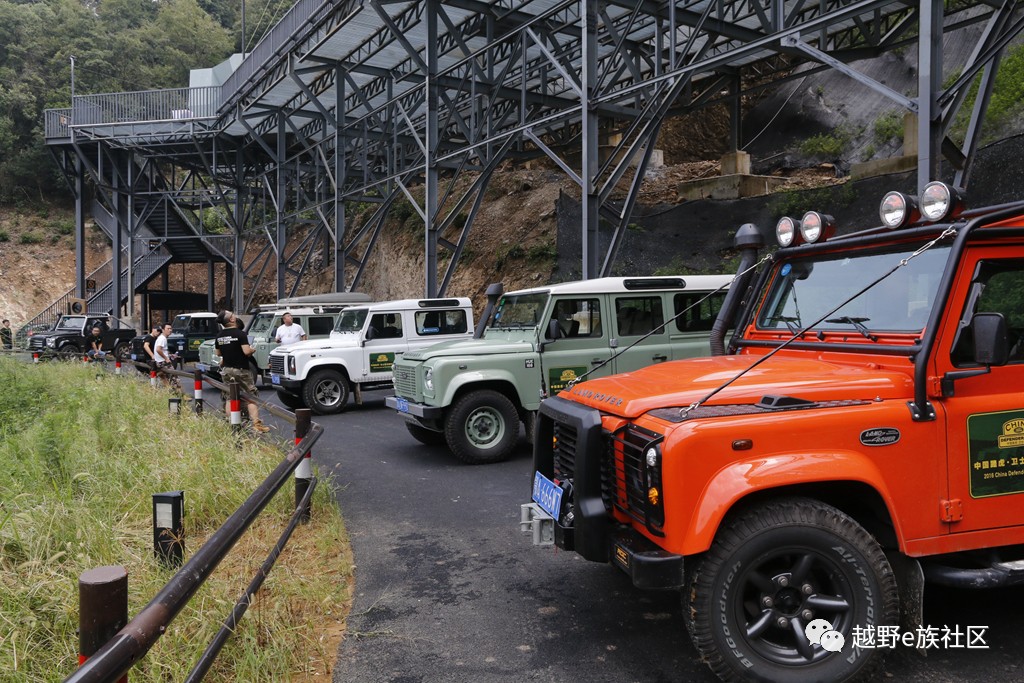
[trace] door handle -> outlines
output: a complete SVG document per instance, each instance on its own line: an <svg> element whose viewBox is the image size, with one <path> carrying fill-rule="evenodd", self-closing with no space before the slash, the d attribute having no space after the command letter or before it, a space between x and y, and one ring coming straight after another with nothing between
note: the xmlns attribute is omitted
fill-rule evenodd
<svg viewBox="0 0 1024 683"><path fill-rule="evenodd" d="M596 359L592 359L591 364L592 366L596 366L599 365L604 362L604 359L598 358L594 358Z"/></svg>
<svg viewBox="0 0 1024 683"><path fill-rule="evenodd" d="M656 362L663 362L667 360L668 359L667 355L659 355L655 354L657 355L652 356L652 360Z"/></svg>

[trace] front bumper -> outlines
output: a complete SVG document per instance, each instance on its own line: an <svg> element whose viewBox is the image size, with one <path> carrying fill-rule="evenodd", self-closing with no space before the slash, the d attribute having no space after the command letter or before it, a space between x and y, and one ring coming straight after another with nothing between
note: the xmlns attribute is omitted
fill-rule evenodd
<svg viewBox="0 0 1024 683"><path fill-rule="evenodd" d="M655 589L679 588L683 586L683 557L663 550L635 529L614 519L603 495L609 473L602 470L608 443L602 428L600 411L562 398L554 397L541 402L534 448L534 466L537 471L552 480L559 476L571 478L572 486L563 498L562 509L557 519L551 520L551 535L555 545L565 550L577 552L586 559L599 562L611 562L628 573L637 587ZM563 471L556 472L554 443L558 437L573 444L571 474ZM566 468L564 461L559 467Z"/></svg>
<svg viewBox="0 0 1024 683"><path fill-rule="evenodd" d="M272 385L275 389L289 393L299 395L303 384L300 380L289 379L281 376L278 383ZM270 375L265 375L266 377Z"/></svg>
<svg viewBox="0 0 1024 683"><path fill-rule="evenodd" d="M443 408L416 403L401 398L396 396L390 396L385 398L387 407L394 409L404 415L409 415L426 420L440 420L443 416Z"/></svg>

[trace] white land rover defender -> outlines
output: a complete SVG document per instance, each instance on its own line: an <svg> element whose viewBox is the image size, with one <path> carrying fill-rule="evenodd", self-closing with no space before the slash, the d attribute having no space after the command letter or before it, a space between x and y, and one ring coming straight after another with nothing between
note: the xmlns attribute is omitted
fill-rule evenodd
<svg viewBox="0 0 1024 683"><path fill-rule="evenodd" d="M390 387L392 383L392 364L405 353L441 342L471 337L473 330L473 314L470 300L466 298L412 299L353 306L342 311L329 339L306 341L276 348L270 355L269 367L272 386L278 390L281 402L291 408L307 407L317 414L335 414L346 408L350 392L355 394L357 403L361 402L361 391Z"/></svg>

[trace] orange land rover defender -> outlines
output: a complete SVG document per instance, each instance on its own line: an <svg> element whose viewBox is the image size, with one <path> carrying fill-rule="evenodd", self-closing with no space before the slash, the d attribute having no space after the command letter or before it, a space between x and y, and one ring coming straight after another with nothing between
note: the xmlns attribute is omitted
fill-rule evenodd
<svg viewBox="0 0 1024 683"><path fill-rule="evenodd" d="M836 237L829 217L810 211L799 221L783 218L775 230L782 248L755 264L762 237L752 224L736 233L744 257L714 330L713 357L678 361L578 384L541 404L535 443L534 502L523 507L523 528L589 560L615 563L640 587L682 589L684 617L697 650L723 680L847 682L865 673L878 651L854 642L871 629L921 623L923 581L974 588L1024 583L1024 203L965 211L960 190L933 182L918 197L892 192L881 203L882 226ZM841 650L821 635L822 629L843 635ZM735 320L735 333L727 347L724 336Z"/></svg>

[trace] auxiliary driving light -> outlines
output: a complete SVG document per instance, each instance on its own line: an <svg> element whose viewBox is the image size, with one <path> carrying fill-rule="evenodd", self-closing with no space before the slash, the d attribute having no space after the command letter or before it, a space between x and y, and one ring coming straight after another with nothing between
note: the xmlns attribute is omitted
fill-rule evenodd
<svg viewBox="0 0 1024 683"><path fill-rule="evenodd" d="M658 456L657 450L653 446L646 451L645 456L647 466L652 468L657 466Z"/></svg>
<svg viewBox="0 0 1024 683"><path fill-rule="evenodd" d="M923 217L930 221L939 221L954 217L962 211L964 203L962 190L938 181L933 181L925 186L920 199L920 210Z"/></svg>
<svg viewBox="0 0 1024 683"><path fill-rule="evenodd" d="M659 502L660 498L660 493L657 487L651 487L648 491L648 500L651 505L657 506Z"/></svg>
<svg viewBox="0 0 1024 683"><path fill-rule="evenodd" d="M799 231L804 241L808 243L814 243L820 240L826 240L833 236L835 231L834 219L830 216L813 211L808 211L803 217L801 221Z"/></svg>
<svg viewBox="0 0 1024 683"><path fill-rule="evenodd" d="M889 229L899 228L914 222L919 218L920 214L915 197L895 191L891 191L884 196L879 209L879 214L884 226Z"/></svg>
<svg viewBox="0 0 1024 683"><path fill-rule="evenodd" d="M789 217L782 217L778 222L776 226L776 234L779 245L784 248L792 245L796 242L798 234L798 225L796 221Z"/></svg>

